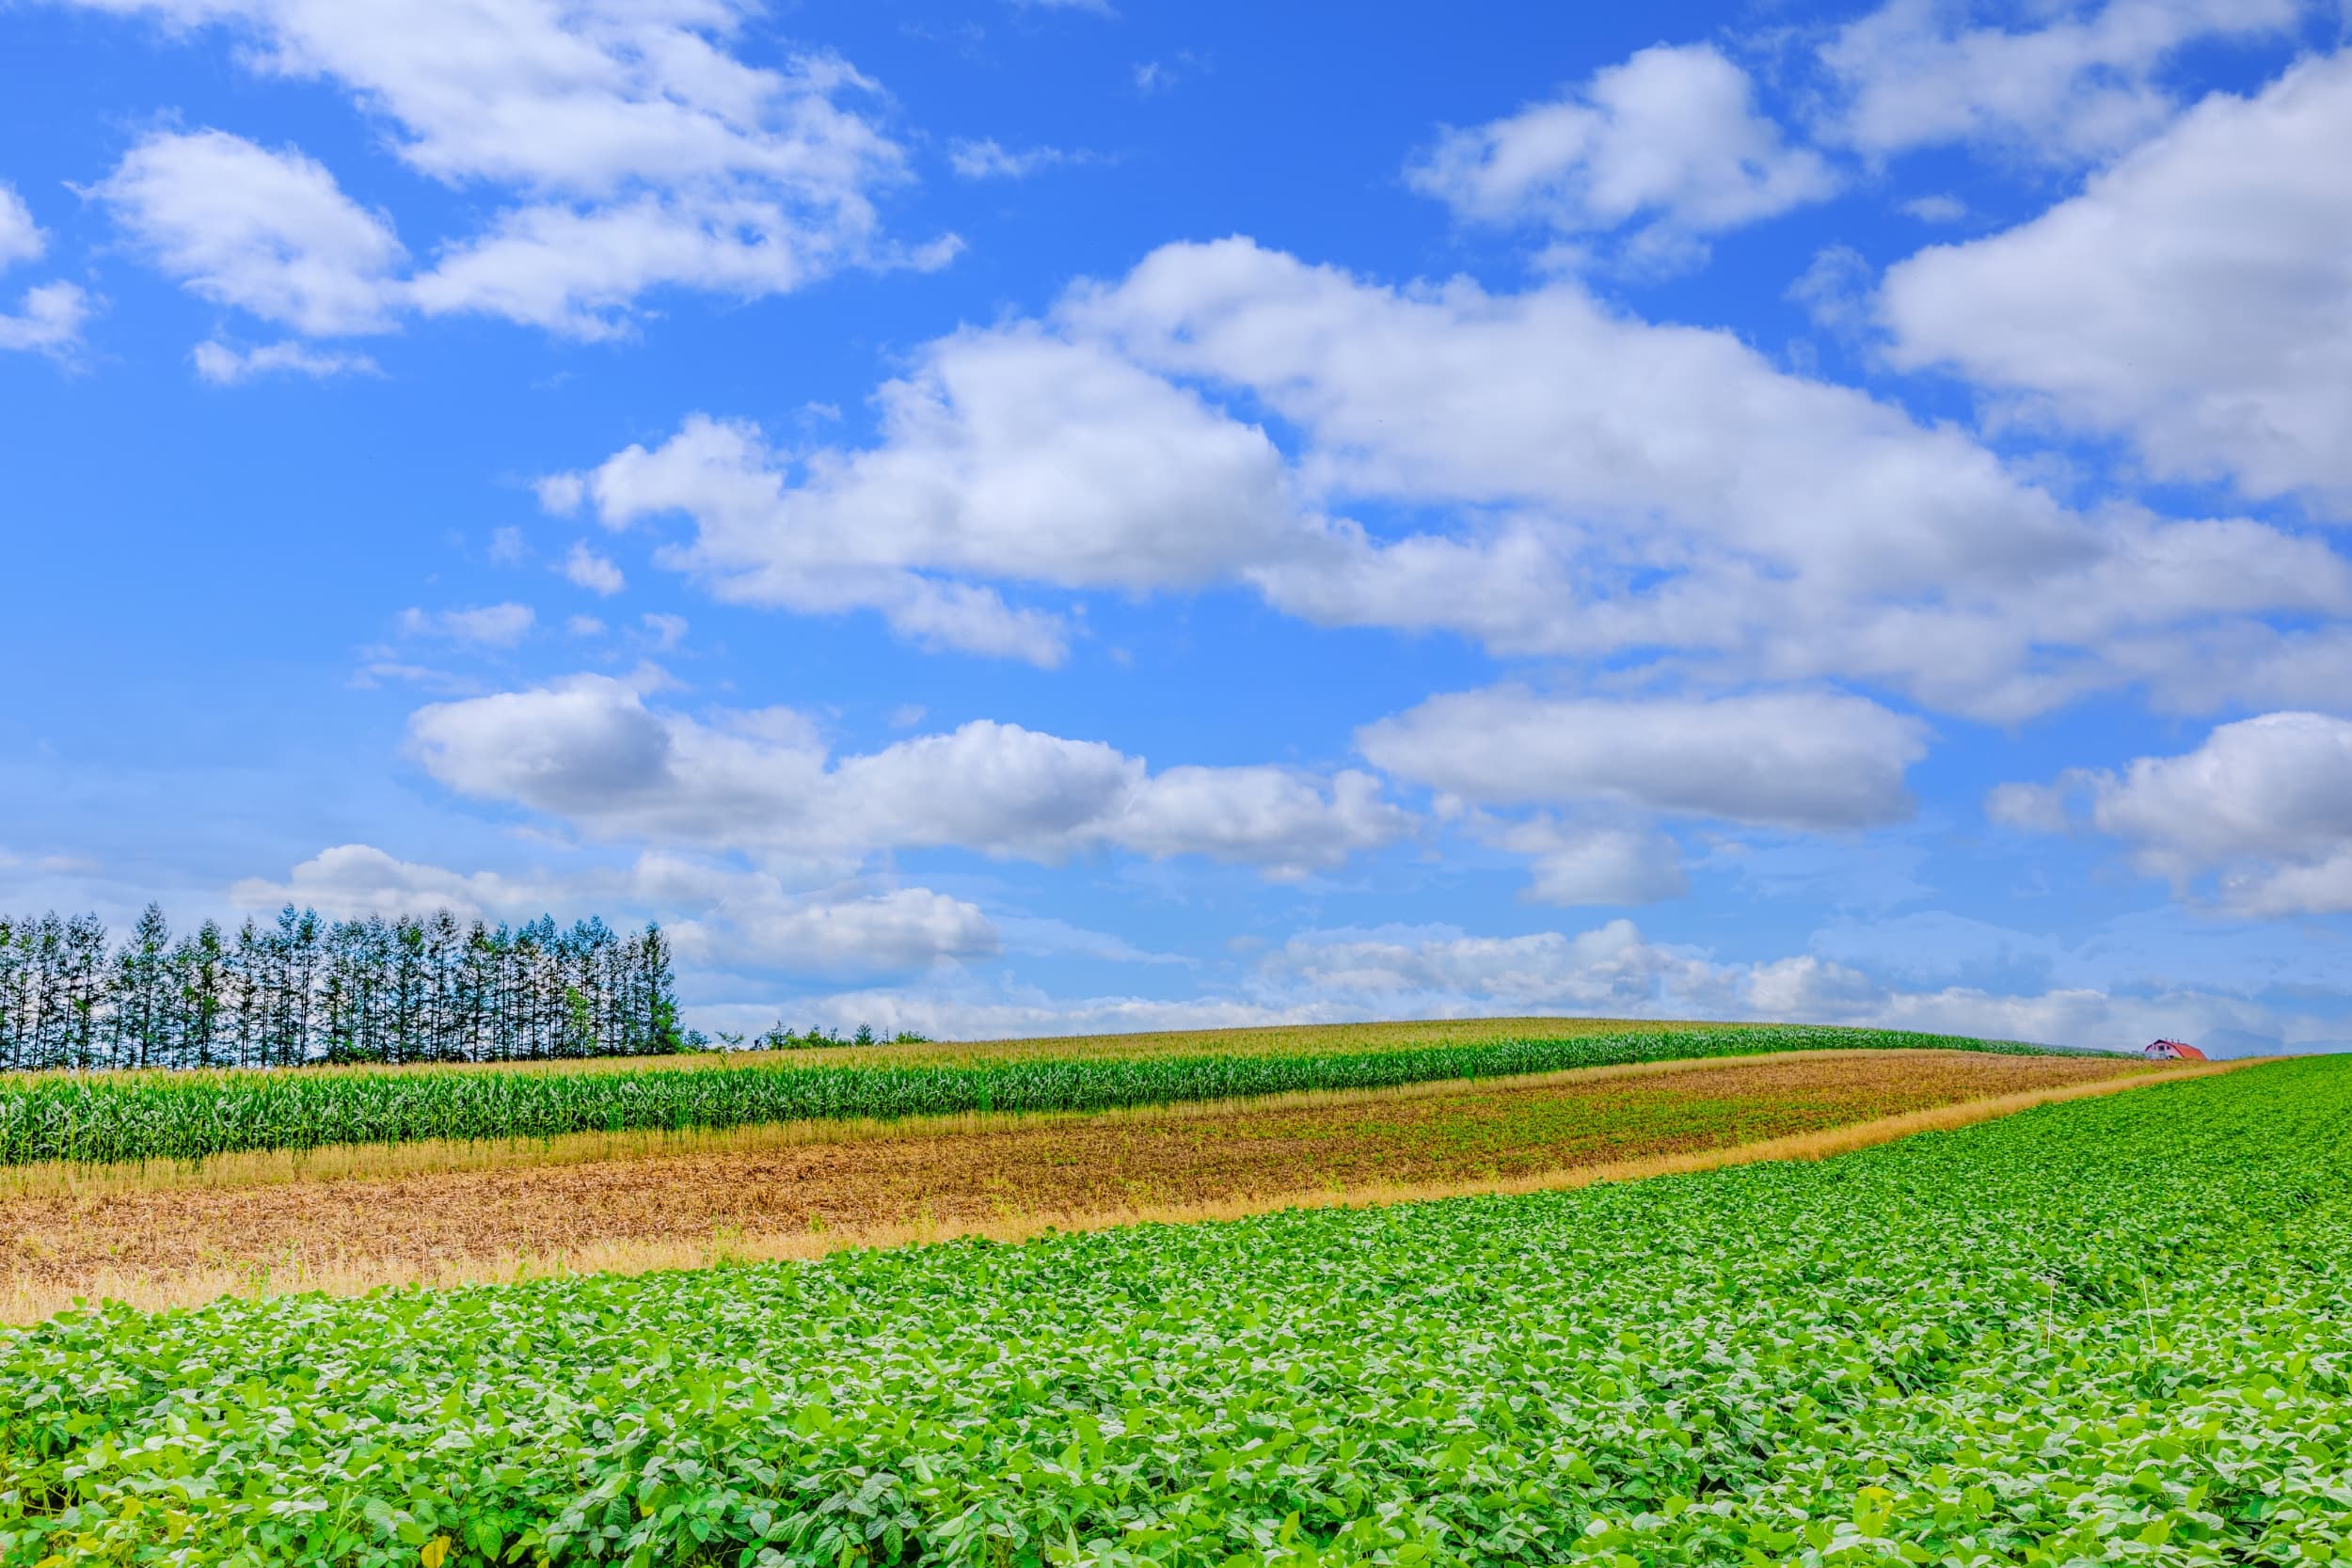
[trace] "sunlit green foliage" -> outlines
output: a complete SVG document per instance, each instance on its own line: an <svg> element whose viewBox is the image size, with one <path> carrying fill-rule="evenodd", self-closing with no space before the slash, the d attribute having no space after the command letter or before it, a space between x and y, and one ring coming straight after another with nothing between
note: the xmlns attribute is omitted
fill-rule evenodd
<svg viewBox="0 0 2352 1568"><path fill-rule="evenodd" d="M2352 1541L2352 1061L2312 1059L2069 1103L1818 1164L1757 1165L1566 1194L1278 1214L1228 1225L1141 1227L1003 1247L962 1243L736 1270L248 1304L149 1318L119 1308L77 1312L0 1342L0 1562L161 1560L182 1562L1127 1563L2034 1564L2342 1563Z"/></svg>
<svg viewBox="0 0 2352 1568"><path fill-rule="evenodd" d="M80 1075L0 1080L0 1164L183 1159L246 1150L440 1139L541 1138L577 1132L719 1129L788 1120L983 1112L1089 1110L1318 1089L1379 1087L1456 1078L1482 1078L1600 1065L1814 1049L1930 1047L2028 1052L2036 1047L1877 1031L1784 1027L1686 1030L1295 1055L1238 1053L1124 1060L1079 1056L952 1066L713 1062L705 1068L619 1068L584 1074L460 1069L326 1074L270 1072L123 1076Z"/></svg>

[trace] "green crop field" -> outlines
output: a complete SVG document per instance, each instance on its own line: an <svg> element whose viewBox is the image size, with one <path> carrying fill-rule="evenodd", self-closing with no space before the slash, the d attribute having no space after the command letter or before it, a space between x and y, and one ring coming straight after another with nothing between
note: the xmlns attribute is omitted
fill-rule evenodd
<svg viewBox="0 0 2352 1568"><path fill-rule="evenodd" d="M904 1117L972 1111L1080 1111L1320 1089L1368 1088L1459 1078L1486 1078L1581 1067L1817 1049L1943 1048L2026 1053L2044 1048L1926 1035L1850 1029L1751 1026L1656 1029L1374 1050L1136 1056L1038 1056L970 1063L713 1062L707 1066L548 1073L528 1069L40 1075L0 1081L0 1166L58 1161L90 1164L193 1159L231 1152L411 1141L544 1138L577 1132L709 1130L804 1119Z"/></svg>
<svg viewBox="0 0 2352 1568"><path fill-rule="evenodd" d="M0 1562L355 1563L1360 1563L2291 1564L2352 1561L2352 1062L2312 1058L2081 1101L1851 1155L1582 1190L1057 1237L1017 1247L960 1243L740 1269L337 1299L240 1300L162 1317L88 1308L0 1338Z"/></svg>

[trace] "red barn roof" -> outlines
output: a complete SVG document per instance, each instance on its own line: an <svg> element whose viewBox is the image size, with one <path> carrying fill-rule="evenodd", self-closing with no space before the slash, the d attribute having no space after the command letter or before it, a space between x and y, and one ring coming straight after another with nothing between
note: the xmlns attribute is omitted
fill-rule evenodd
<svg viewBox="0 0 2352 1568"><path fill-rule="evenodd" d="M2143 1054L2155 1059L2172 1059L2197 1061L2204 1061L2208 1059L2202 1050L2185 1042L2159 1038L2144 1048Z"/></svg>

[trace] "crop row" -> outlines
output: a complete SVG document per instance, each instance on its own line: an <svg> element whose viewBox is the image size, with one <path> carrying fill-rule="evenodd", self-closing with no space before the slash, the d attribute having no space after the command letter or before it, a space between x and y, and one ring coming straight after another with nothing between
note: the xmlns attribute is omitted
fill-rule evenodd
<svg viewBox="0 0 2352 1568"><path fill-rule="evenodd" d="M615 1069L590 1074L425 1069L394 1074L228 1073L198 1077L55 1075L0 1083L0 1164L186 1160L230 1152L425 1140L538 1139L578 1132L711 1130L783 1121L983 1112L1081 1111L1311 1090L1382 1087L1438 1080L1486 1078L1582 1067L1799 1050L1912 1047L2030 1052L2036 1047L1913 1034L1791 1027L1647 1032L1307 1055L1229 1054L1129 1059L1066 1057L958 1065L802 1065Z"/></svg>
<svg viewBox="0 0 2352 1568"><path fill-rule="evenodd" d="M2311 1059L2084 1101L1845 1157L1537 1196L1271 1215L1243 1222L838 1255L818 1262L337 1300L290 1297L156 1317L97 1307L0 1340L0 1560L370 1563L1374 1563L1805 1564L2333 1563L2352 1554L2352 1061Z"/></svg>

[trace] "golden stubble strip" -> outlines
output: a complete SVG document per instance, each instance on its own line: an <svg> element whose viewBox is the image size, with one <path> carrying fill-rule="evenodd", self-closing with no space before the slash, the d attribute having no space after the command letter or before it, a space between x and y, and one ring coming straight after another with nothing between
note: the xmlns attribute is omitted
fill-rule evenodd
<svg viewBox="0 0 2352 1568"><path fill-rule="evenodd" d="M1287 1103L1049 1119L973 1131L950 1129L580 1164L20 1199L0 1204L0 1235L15 1239L0 1316L30 1322L81 1298L116 1297L151 1307L191 1304L224 1294L509 1279L571 1272L622 1272L818 1255L842 1245L886 1245L974 1234L1015 1242L1044 1230L1221 1218L1299 1205L1360 1204L1481 1192L1523 1192L1766 1159L1808 1159L2052 1101L2228 1069L2153 1069L2133 1062L1892 1051L1587 1070L1570 1082L1431 1085Z"/></svg>

